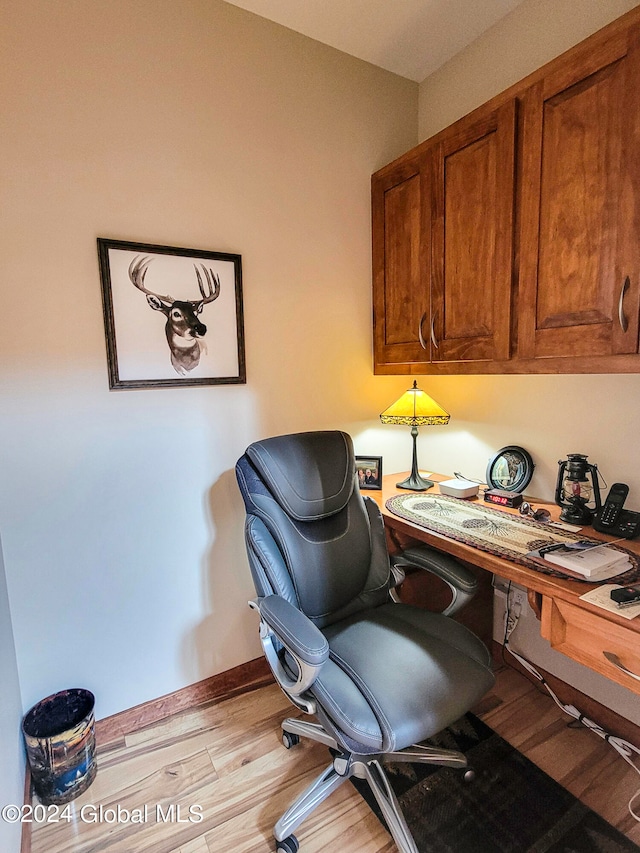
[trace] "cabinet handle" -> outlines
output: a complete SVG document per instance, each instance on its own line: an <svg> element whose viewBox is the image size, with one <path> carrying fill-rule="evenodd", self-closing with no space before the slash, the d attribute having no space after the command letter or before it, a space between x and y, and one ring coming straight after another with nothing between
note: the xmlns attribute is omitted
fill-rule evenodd
<svg viewBox="0 0 640 853"><path fill-rule="evenodd" d="M636 680L640 681L640 675L636 674L624 666L619 659L618 656L613 653L607 651L603 651L604 657L615 667Z"/></svg>
<svg viewBox="0 0 640 853"><path fill-rule="evenodd" d="M427 349L427 345L423 336L422 330L424 321L425 321L427 314L426 310L423 314L419 323L418 334L419 332L419 340L421 347L425 350Z"/></svg>
<svg viewBox="0 0 640 853"><path fill-rule="evenodd" d="M438 311L437 313L437 309L432 316L430 328L430 333L431 341L435 349L440 349L436 338L434 329L435 321Z"/></svg>
<svg viewBox="0 0 640 853"><path fill-rule="evenodd" d="M623 332L626 333L628 328L628 321L625 315L623 306L625 293L630 285L630 280L628 275L624 280L620 294L618 308L618 315L620 326Z"/></svg>

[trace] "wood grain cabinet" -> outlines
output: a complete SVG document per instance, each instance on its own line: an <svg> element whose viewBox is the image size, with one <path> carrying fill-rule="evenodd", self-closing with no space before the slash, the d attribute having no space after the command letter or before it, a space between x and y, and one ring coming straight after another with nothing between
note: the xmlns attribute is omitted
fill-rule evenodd
<svg viewBox="0 0 640 853"><path fill-rule="evenodd" d="M529 88L523 96L522 175L520 258L520 301L518 355L523 358L544 358L556 356L601 356L638 351L640 195L640 56L637 26L603 44L597 52L577 56Z"/></svg>
<svg viewBox="0 0 640 853"><path fill-rule="evenodd" d="M481 120L469 123L441 139L434 150L431 213L431 300L429 336L432 362L508 359L510 355L510 334L515 172L515 101L510 101Z"/></svg>
<svg viewBox="0 0 640 853"><path fill-rule="evenodd" d="M637 8L372 176L374 331L374 368L377 373L591 373L640 372L639 337L640 287L640 12Z"/></svg>
<svg viewBox="0 0 640 853"><path fill-rule="evenodd" d="M407 364L419 365L429 361L429 347L423 337L423 330L429 311L430 219L430 194L431 152L427 150L418 156L403 159L398 165L372 177L373 290L374 326L374 346L377 364L391 366Z"/></svg>
<svg viewBox="0 0 640 853"><path fill-rule="evenodd" d="M442 139L372 178L373 275L374 279L374 347L377 366L411 365L415 368L442 361L487 360L509 357L514 198L515 108L514 101Z"/></svg>

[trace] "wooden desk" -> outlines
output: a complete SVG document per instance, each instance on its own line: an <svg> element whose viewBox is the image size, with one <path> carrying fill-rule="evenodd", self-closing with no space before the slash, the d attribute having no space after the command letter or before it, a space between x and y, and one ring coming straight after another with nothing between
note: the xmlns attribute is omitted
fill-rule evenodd
<svg viewBox="0 0 640 853"><path fill-rule="evenodd" d="M390 474L383 477L383 489L365 492L381 507L391 553L396 552L415 542L425 543L454 556L468 564L510 580L527 589L529 602L541 620L541 634L550 642L551 647L640 695L640 617L630 621L580 600L580 596L596 585L551 577L462 543L393 515L386 509L385 502L394 495L407 492L396 488L395 484L407 475ZM543 507L549 510L553 519L557 521L560 510L556 505L530 498L535 507ZM604 655L605 651L615 654L623 667L636 674L635 678L613 664ZM585 527L585 535L606 541L614 538L596 532L592 527ZM640 556L640 542L630 540L625 543L626 548ZM437 482L451 478L431 473L429 477ZM434 495L440 492L437 485L424 494ZM518 510L503 510L518 515Z"/></svg>

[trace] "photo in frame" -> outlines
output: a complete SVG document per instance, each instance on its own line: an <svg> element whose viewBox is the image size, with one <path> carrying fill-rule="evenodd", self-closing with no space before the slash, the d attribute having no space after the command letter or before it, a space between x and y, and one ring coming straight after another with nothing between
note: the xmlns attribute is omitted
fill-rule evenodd
<svg viewBox="0 0 640 853"><path fill-rule="evenodd" d="M356 470L359 485L360 489L378 490L382 489L382 456L355 456Z"/></svg>
<svg viewBox="0 0 640 853"><path fill-rule="evenodd" d="M110 389L174 387L225 384L242 384L246 382L243 317L241 256L237 254L163 246L98 238L98 246Z"/></svg>

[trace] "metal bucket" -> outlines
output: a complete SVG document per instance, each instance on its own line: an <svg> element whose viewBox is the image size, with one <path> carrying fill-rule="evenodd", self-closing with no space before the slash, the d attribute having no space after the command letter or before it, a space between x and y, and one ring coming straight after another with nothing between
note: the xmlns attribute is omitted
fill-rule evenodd
<svg viewBox="0 0 640 853"><path fill-rule="evenodd" d="M94 716L95 697L90 691L82 689L70 689L49 696L34 705L24 717L22 727L34 788L42 804L63 804L69 802L88 788L96 775Z"/></svg>

